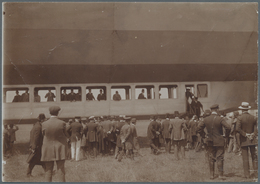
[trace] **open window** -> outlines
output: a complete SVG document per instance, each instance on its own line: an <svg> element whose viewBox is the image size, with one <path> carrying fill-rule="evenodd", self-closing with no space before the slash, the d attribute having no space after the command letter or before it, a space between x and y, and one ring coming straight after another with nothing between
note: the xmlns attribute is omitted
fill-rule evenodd
<svg viewBox="0 0 260 184"><path fill-rule="evenodd" d="M127 100L131 99L131 87L129 86L112 86L111 89L111 100L118 101L123 100Z"/></svg>
<svg viewBox="0 0 260 184"><path fill-rule="evenodd" d="M4 88L3 91L3 100L5 103L9 103L24 102L29 102L29 88Z"/></svg>
<svg viewBox="0 0 260 184"><path fill-rule="evenodd" d="M106 100L107 92L106 90L106 86L88 86L86 89L86 100L89 101L97 100L98 101Z"/></svg>
<svg viewBox="0 0 260 184"><path fill-rule="evenodd" d="M37 87L35 88L34 89L34 102L52 102L56 101L56 91L55 87Z"/></svg>
<svg viewBox="0 0 260 184"><path fill-rule="evenodd" d="M135 87L135 93L136 99L154 99L155 94L154 93L154 86L152 85L139 85Z"/></svg>
<svg viewBox="0 0 260 184"><path fill-rule="evenodd" d="M159 99L176 99L177 97L177 85L160 85L159 88Z"/></svg>
<svg viewBox="0 0 260 184"><path fill-rule="evenodd" d="M203 98L208 97L208 88L207 84L198 84L197 87L197 97L201 98L202 97Z"/></svg>
<svg viewBox="0 0 260 184"><path fill-rule="evenodd" d="M61 96L60 94L61 100L62 101L71 101L69 102L77 101L81 101L82 98L81 87L77 87L73 86L74 87L61 87L61 92L60 90Z"/></svg>

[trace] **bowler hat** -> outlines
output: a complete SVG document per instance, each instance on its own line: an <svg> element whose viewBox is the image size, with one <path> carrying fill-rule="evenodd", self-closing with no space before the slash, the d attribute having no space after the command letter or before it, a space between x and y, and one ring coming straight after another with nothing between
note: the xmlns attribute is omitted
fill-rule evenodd
<svg viewBox="0 0 260 184"><path fill-rule="evenodd" d="M219 105L217 104L215 104L211 106L210 109L218 109L219 107Z"/></svg>
<svg viewBox="0 0 260 184"><path fill-rule="evenodd" d="M50 114L53 115L57 115L58 113L61 109L59 106L51 106L49 109Z"/></svg>
<svg viewBox="0 0 260 184"><path fill-rule="evenodd" d="M252 107L248 105L250 104L247 102L242 102L241 106L237 107L240 109L245 109L243 110L249 109Z"/></svg>

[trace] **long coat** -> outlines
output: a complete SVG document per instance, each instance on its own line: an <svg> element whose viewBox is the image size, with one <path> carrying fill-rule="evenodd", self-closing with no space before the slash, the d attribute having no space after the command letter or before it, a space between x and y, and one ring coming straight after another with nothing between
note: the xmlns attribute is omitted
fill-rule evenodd
<svg viewBox="0 0 260 184"><path fill-rule="evenodd" d="M125 124L125 122L118 122L115 128L115 130L117 137L117 142L116 143L117 147L122 147L122 145L120 133L122 128Z"/></svg>
<svg viewBox="0 0 260 184"><path fill-rule="evenodd" d="M129 124L126 124L121 128L120 135L121 140L125 140L125 149L128 150L133 149L133 134L131 130L132 130Z"/></svg>
<svg viewBox="0 0 260 184"><path fill-rule="evenodd" d="M51 117L51 118L43 123L42 124L42 130L44 138L43 137L42 154L41 161L49 161L64 160L66 159L67 147L66 126L65 122L61 120L60 120L56 117Z"/></svg>
<svg viewBox="0 0 260 184"><path fill-rule="evenodd" d="M171 120L167 119L166 120L162 122L161 128L162 134L164 138L164 139L168 139L171 138L170 130L169 129L170 125L170 121Z"/></svg>
<svg viewBox="0 0 260 184"><path fill-rule="evenodd" d="M256 117L252 115L247 112L243 112L243 114L237 118L237 130L240 134L240 141L241 147L245 146L249 146L256 145L258 144L256 139L250 140L246 137L246 133L250 133L248 134L254 133L255 137L256 136L258 135L257 126L257 119Z"/></svg>
<svg viewBox="0 0 260 184"><path fill-rule="evenodd" d="M97 142L98 140L97 138L98 124L94 123L95 122L91 122L87 124L86 128L87 136L86 136L89 142Z"/></svg>
<svg viewBox="0 0 260 184"><path fill-rule="evenodd" d="M213 113L209 116L208 116L199 124L197 129L200 134L202 135L204 131L205 126L206 127L208 139L206 140L210 146L224 146L225 144L225 140L223 136L223 127L225 128L226 132L226 136L228 136L231 129L231 127L226 122L223 118L218 115L214 113Z"/></svg>
<svg viewBox="0 0 260 184"><path fill-rule="evenodd" d="M30 132L30 148L33 150L35 150L35 154L33 158L32 158L30 162L33 162L37 164L41 164L40 159L41 161L41 151L43 142L42 127L41 123L40 122L36 122L33 126L32 130Z"/></svg>

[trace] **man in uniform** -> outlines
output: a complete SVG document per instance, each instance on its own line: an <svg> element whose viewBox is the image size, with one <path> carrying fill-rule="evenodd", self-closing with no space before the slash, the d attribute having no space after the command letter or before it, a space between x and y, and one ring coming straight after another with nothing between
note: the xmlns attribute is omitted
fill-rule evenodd
<svg viewBox="0 0 260 184"><path fill-rule="evenodd" d="M106 98L105 94L104 94L102 89L100 89L100 95L99 93L97 99L98 101L102 100L106 100Z"/></svg>
<svg viewBox="0 0 260 184"><path fill-rule="evenodd" d="M203 122L202 122L198 125L198 129L197 129L200 134L203 135L204 131L205 126L206 127L207 133L208 138L206 140L208 147L209 161L210 175L210 179L214 179L214 168L215 162L217 162L217 166L220 180L221 179L223 179L223 172L224 156L224 152L225 148L224 147L225 143L225 139L223 136L223 127L225 128L226 132L225 136L229 136L229 133L231 128L225 121L225 120L218 115L219 110L219 106L220 105L216 104L210 107L212 112L211 115L208 116L204 118Z"/></svg>
<svg viewBox="0 0 260 184"><path fill-rule="evenodd" d="M86 100L93 101L91 100L95 100L95 96L94 98L92 91L91 93L91 89L89 89L89 91L86 95Z"/></svg>
<svg viewBox="0 0 260 184"><path fill-rule="evenodd" d="M146 99L144 95L144 90L143 88L140 94L139 93L138 99Z"/></svg>
<svg viewBox="0 0 260 184"><path fill-rule="evenodd" d="M79 161L80 154L81 140L82 137L83 127L80 122L80 117L75 117L75 121L71 124L71 152L72 162L75 158L75 161Z"/></svg>
<svg viewBox="0 0 260 184"><path fill-rule="evenodd" d="M182 119L180 119L180 115L178 111L175 111L174 116L175 116L174 120L170 122L170 124L169 131L171 132L171 136L172 142L174 148L174 152L176 160L179 160L179 150L180 150L183 160L185 157L185 147L186 143L184 131L187 131L187 126L186 128L185 121Z"/></svg>
<svg viewBox="0 0 260 184"><path fill-rule="evenodd" d="M186 87L186 93L185 91L186 101L186 112L190 113L191 114L192 114L192 110L191 106L189 102L189 99L193 100L192 99L193 95L194 96L192 92L190 92L190 87Z"/></svg>
<svg viewBox="0 0 260 184"><path fill-rule="evenodd" d="M198 102L198 97L197 97L192 98L194 99L191 104L191 106L195 114L195 116L196 114L198 118L200 118L201 112L201 108L203 112L203 106L199 100Z"/></svg>
<svg viewBox="0 0 260 184"><path fill-rule="evenodd" d="M51 92L51 90L50 88L48 92L45 96L46 99L47 97L47 102L52 101L54 101L54 98L57 96L53 95L55 94Z"/></svg>
<svg viewBox="0 0 260 184"><path fill-rule="evenodd" d="M29 97L28 88L25 93L22 94L21 99L22 97L22 102L29 102Z"/></svg>
<svg viewBox="0 0 260 184"><path fill-rule="evenodd" d="M258 176L258 163L257 156L255 148L256 145L258 145L257 140L256 138L258 134L257 125L257 118L254 116L248 113L248 111L251 107L248 102L242 102L241 106L238 108L242 110L242 115L237 118L237 129L240 134L241 147L243 164L244 172L245 177L248 178L250 177L250 173L249 160L248 150L250 150L254 172L253 177L257 178Z"/></svg>
<svg viewBox="0 0 260 184"><path fill-rule="evenodd" d="M129 155L132 160L134 159L133 148L133 134L131 130L130 123L131 118L129 117L125 117L125 121L126 121L125 125L121 128L120 133L120 137L122 142L122 146L125 151L128 152ZM122 150L119 156L118 161L120 162L122 158L123 150Z"/></svg>
<svg viewBox="0 0 260 184"><path fill-rule="evenodd" d="M63 91L61 95L61 101L67 101L67 98L68 96L65 89L63 89Z"/></svg>
<svg viewBox="0 0 260 184"><path fill-rule="evenodd" d="M41 161L45 162L45 182L51 182L52 180L52 175L54 166L54 162L56 162L57 168L57 176L58 182L65 182L65 162L67 150L67 138L66 125L64 121L58 119L58 114L60 110L60 106L53 106L49 108L49 110L51 115L50 119L42 123L42 132L44 137L43 140Z"/></svg>
<svg viewBox="0 0 260 184"><path fill-rule="evenodd" d="M22 99L20 94L19 96L19 91L17 89L16 91L16 96L15 94L14 98L12 102L21 102Z"/></svg>
<svg viewBox="0 0 260 184"><path fill-rule="evenodd" d="M116 92L113 96L113 100L116 101L120 101L121 99L121 97L119 93L118 92L117 90Z"/></svg>
<svg viewBox="0 0 260 184"><path fill-rule="evenodd" d="M165 147L166 153L170 153L171 149L171 135L169 130L170 124L170 114L166 114L166 118L162 123L161 129L165 144Z"/></svg>
<svg viewBox="0 0 260 184"><path fill-rule="evenodd" d="M149 139L149 143L151 148L151 153L156 154L160 153L159 152L159 148L155 145L156 143L156 135L157 137L160 133L157 130L157 124L156 120L155 122L156 118L155 116L151 116L150 119L150 123L147 130L147 138Z"/></svg>
<svg viewBox="0 0 260 184"><path fill-rule="evenodd" d="M11 124L10 123L8 131L10 136L10 153L12 157L14 150L14 143L16 140L16 131L19 130L18 126ZM13 128L14 127L16 128Z"/></svg>
<svg viewBox="0 0 260 184"><path fill-rule="evenodd" d="M94 156L95 157L97 157L97 144L96 146L97 138L98 124L95 123L94 116L90 116L92 117L89 117L89 121L91 121L87 124L86 128L87 136L87 138L89 142L89 147L90 149L88 150L93 150Z"/></svg>

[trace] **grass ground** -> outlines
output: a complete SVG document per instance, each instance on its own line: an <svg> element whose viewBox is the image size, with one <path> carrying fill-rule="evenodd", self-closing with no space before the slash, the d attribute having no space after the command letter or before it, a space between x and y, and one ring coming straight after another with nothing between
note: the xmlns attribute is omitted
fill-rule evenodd
<svg viewBox="0 0 260 184"><path fill-rule="evenodd" d="M74 162L66 161L65 165L66 171L66 181L69 182L213 182L243 182L241 181L251 182L255 180L247 180L243 178L242 158L232 153L225 153L224 173L226 180L220 180L217 178L214 180L209 180L209 171L208 166L205 160L204 152L186 151L186 159L176 161L173 154L168 155L164 153L164 148L162 148L162 153L159 155L154 155L150 154L150 150L145 137L148 124L148 121L139 121L137 125L137 130L140 142L141 148L140 152L142 156L136 156L134 162L127 158L122 160L122 162L117 162L112 155L103 157L99 156L95 159L90 157L79 162ZM15 155L12 157L5 160L4 159L2 180L8 182L39 182L44 181L44 173L41 166L35 166L32 175L35 177L27 178L26 175L26 171L28 164L25 162L28 156L29 138L29 133L33 125L19 125L20 130L16 133L17 141L15 145ZM57 181L55 174L52 181Z"/></svg>

